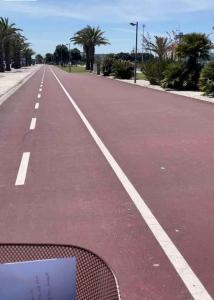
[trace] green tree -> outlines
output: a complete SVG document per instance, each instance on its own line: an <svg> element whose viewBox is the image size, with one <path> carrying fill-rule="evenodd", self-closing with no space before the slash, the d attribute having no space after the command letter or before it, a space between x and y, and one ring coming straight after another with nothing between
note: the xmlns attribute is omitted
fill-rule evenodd
<svg viewBox="0 0 214 300"><path fill-rule="evenodd" d="M172 45L172 41L169 37L154 36L154 41L152 41L150 37L146 38L144 38L145 48L148 51L150 51L154 53L160 60L164 60L170 57L171 55Z"/></svg>
<svg viewBox="0 0 214 300"><path fill-rule="evenodd" d="M190 34L185 34L181 39L179 44L177 45L176 52L178 58L183 59L191 66L194 67L203 60L205 60L209 59L210 48L211 50L212 48L212 42L211 42L206 34L198 33L188 33Z"/></svg>
<svg viewBox="0 0 214 300"><path fill-rule="evenodd" d="M104 33L99 27L95 27L87 26L81 30L75 33L75 34L70 40L75 44L83 46L83 49L85 53L86 57L86 69L92 71L93 69L95 53L95 48L96 46L105 45L109 44L108 40L104 37Z"/></svg>
<svg viewBox="0 0 214 300"><path fill-rule="evenodd" d="M11 60L12 48L11 50L12 42L13 37L14 39L15 34L22 30L20 29L15 27L15 23L9 23L9 19L7 18L1 18L0 21L1 26L3 27L4 37L2 41L3 43L3 48L5 63L6 67L6 71L11 71L10 64L11 66Z"/></svg>
<svg viewBox="0 0 214 300"><path fill-rule="evenodd" d="M122 52L115 54L115 59L123 60L130 61L132 60L132 55L129 53Z"/></svg>
<svg viewBox="0 0 214 300"><path fill-rule="evenodd" d="M29 44L27 43L23 45L22 54L22 55L25 60L25 65L27 66L31 66L32 62L32 55L36 54L35 53L30 47L29 49Z"/></svg>
<svg viewBox="0 0 214 300"><path fill-rule="evenodd" d="M79 49L75 48L70 50L70 55L72 64L76 64L80 61L82 57L81 58L81 53Z"/></svg>
<svg viewBox="0 0 214 300"><path fill-rule="evenodd" d="M16 33L12 40L12 48L13 66L16 70L17 69L21 68L21 53L26 44L26 38L21 35L20 33Z"/></svg>
<svg viewBox="0 0 214 300"><path fill-rule="evenodd" d="M62 67L63 65L68 63L69 59L69 54L68 47L66 45L60 44L61 45L57 45L54 53L54 57L56 64L61 64Z"/></svg>
<svg viewBox="0 0 214 300"><path fill-rule="evenodd" d="M180 40L176 48L176 55L180 61L183 66L180 69L180 74L177 73L178 78L174 80L176 80L177 84L180 80L180 86L182 86L182 89L197 90L198 88L199 78L202 66L204 65L205 61L209 59L210 51L212 48L212 44L207 35L202 33L189 33L181 36ZM170 68L169 71L170 73Z"/></svg>
<svg viewBox="0 0 214 300"><path fill-rule="evenodd" d="M41 54L37 54L35 58L36 60L36 64L43 64L44 59L42 55Z"/></svg>
<svg viewBox="0 0 214 300"><path fill-rule="evenodd" d="M54 55L51 53L46 53L45 56L45 63L49 64L53 64L54 62Z"/></svg>
<svg viewBox="0 0 214 300"><path fill-rule="evenodd" d="M21 31L21 30L15 27L15 23L9 23L9 19L7 18L2 18L1 16L0 21L0 72L4 72L5 71L4 60L5 59L6 66L6 70L8 71L12 70L10 69L11 59L11 42L17 32Z"/></svg>

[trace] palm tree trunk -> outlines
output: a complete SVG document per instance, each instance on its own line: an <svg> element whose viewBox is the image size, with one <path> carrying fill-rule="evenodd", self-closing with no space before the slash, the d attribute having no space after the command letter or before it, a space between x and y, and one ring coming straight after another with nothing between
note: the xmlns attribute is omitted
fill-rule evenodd
<svg viewBox="0 0 214 300"><path fill-rule="evenodd" d="M25 55L25 66L28 66L29 65L28 56L29 55Z"/></svg>
<svg viewBox="0 0 214 300"><path fill-rule="evenodd" d="M21 61L20 49L15 49L14 58L14 68L16 69L20 69L21 68L21 64L20 59Z"/></svg>
<svg viewBox="0 0 214 300"><path fill-rule="evenodd" d="M92 72L93 71L94 63L95 49L95 47L93 46L91 46L90 53L90 71Z"/></svg>
<svg viewBox="0 0 214 300"><path fill-rule="evenodd" d="M90 70L90 51L88 46L85 47L86 61L86 70Z"/></svg>
<svg viewBox="0 0 214 300"><path fill-rule="evenodd" d="M1 43L0 45L0 72L4 72L5 71L4 66L3 50L3 46Z"/></svg>
<svg viewBox="0 0 214 300"><path fill-rule="evenodd" d="M6 43L4 49L5 57L6 71L11 71L11 66L10 68L11 63L10 52L10 44L8 43Z"/></svg>

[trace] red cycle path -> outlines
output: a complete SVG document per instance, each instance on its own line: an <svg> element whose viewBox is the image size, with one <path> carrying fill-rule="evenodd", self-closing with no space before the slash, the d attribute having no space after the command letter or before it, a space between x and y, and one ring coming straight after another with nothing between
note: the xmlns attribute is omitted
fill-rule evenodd
<svg viewBox="0 0 214 300"><path fill-rule="evenodd" d="M47 66L39 111L34 110L43 71L42 69L6 102L0 108L0 156L2 161L0 175L0 199L1 211L0 218L1 242L61 243L74 244L91 249L106 260L114 271L119 281L122 299L191 299L190 295L123 188L60 87ZM214 266L213 249L213 195L214 190L212 182L213 167L212 140L213 106L208 104L113 81L92 75L71 75L54 69L62 82L115 158L141 194L159 221L210 293L214 295L212 272ZM20 187L14 185L22 153L30 151L31 156L25 185ZM35 131L29 132L31 117L37 117L37 125Z"/></svg>

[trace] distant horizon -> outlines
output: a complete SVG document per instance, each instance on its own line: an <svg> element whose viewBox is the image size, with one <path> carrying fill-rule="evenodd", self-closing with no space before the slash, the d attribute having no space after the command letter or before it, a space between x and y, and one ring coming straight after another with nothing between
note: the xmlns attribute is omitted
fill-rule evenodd
<svg viewBox="0 0 214 300"><path fill-rule="evenodd" d="M199 3L192 0L175 0L172 5L170 0L133 0L132 2L125 0L110 0L107 2L100 0L80 0L79 2L66 0L58 1L54 0L20 1L8 1L0 0L1 17L9 17L10 22L15 23L17 27L23 29L23 33L28 39L35 52L44 56L47 53L53 53L57 44L66 44L74 33L87 25L95 26L99 26L105 33L106 38L110 41L111 45L96 47L96 54L105 54L123 52L131 52L134 47L135 41L135 28L129 25L130 22L139 21L139 51L141 48L141 37L143 29L142 25L146 24L145 33L149 32L151 36L158 35L166 36L169 31L176 30L184 33L193 32L201 32L207 34L214 33L212 29L214 25L213 17L214 11L214 1L209 0L205 0ZM71 44L72 48L77 48L82 51L81 47ZM210 35L211 38L214 42L214 35Z"/></svg>

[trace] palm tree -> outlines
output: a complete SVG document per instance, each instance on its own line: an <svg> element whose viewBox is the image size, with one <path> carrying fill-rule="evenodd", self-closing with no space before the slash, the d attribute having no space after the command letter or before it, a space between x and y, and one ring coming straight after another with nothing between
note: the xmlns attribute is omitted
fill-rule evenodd
<svg viewBox="0 0 214 300"><path fill-rule="evenodd" d="M9 23L9 19L7 18L2 18L1 16L0 21L0 71L3 72L4 72L4 59L5 57L6 69L8 71L10 71L11 57L11 42L17 32L21 31L21 30L15 27L15 23Z"/></svg>
<svg viewBox="0 0 214 300"><path fill-rule="evenodd" d="M2 18L0 18L0 72L4 72L5 71L4 62L4 43L6 35L6 33L4 23L4 19Z"/></svg>
<svg viewBox="0 0 214 300"><path fill-rule="evenodd" d="M24 43L23 46L22 51L21 53L23 57L25 60L25 66L31 66L32 62L32 55L33 55L36 53L30 48L29 47L30 44L28 43Z"/></svg>
<svg viewBox="0 0 214 300"><path fill-rule="evenodd" d="M15 34L14 39L13 37L12 42L13 60L13 65L15 69L20 69L21 67L21 53L24 48L26 44L26 38L22 36L22 35L18 33L19 34Z"/></svg>
<svg viewBox="0 0 214 300"><path fill-rule="evenodd" d="M95 48L96 46L105 45L109 44L108 40L103 36L104 32L98 27L92 27L88 25L88 26L77 32L75 34L70 40L75 44L82 45L84 51L86 55L86 69L92 71L93 69L95 53Z"/></svg>
<svg viewBox="0 0 214 300"><path fill-rule="evenodd" d="M182 36L180 42L177 46L176 51L177 56L182 59L186 60L188 63L193 65L194 67L201 60L207 60L209 59L210 51L213 47L213 45L211 41L207 35L206 34L198 33L190 33Z"/></svg>
<svg viewBox="0 0 214 300"><path fill-rule="evenodd" d="M171 53L172 49L172 40L166 37L156 36L154 36L155 39L153 43L150 38L144 38L144 41L146 45L146 50L148 50L156 54L160 60L163 60L168 58L168 54Z"/></svg>

